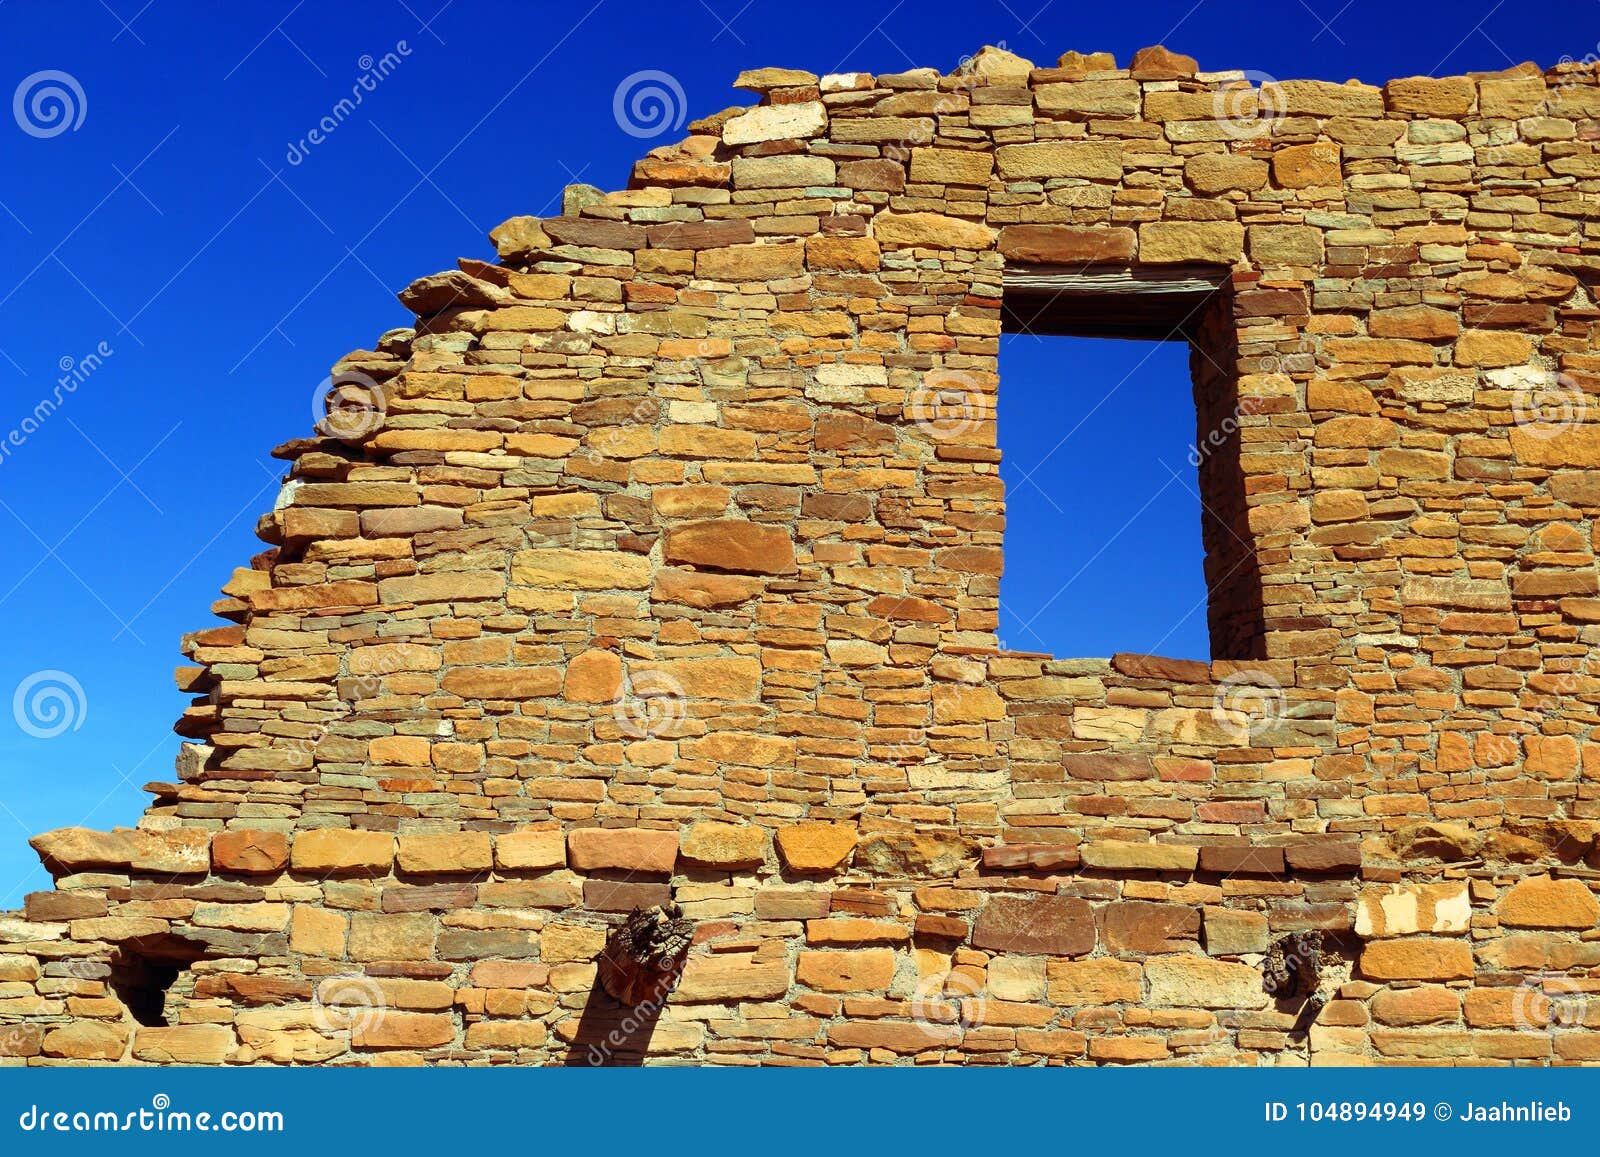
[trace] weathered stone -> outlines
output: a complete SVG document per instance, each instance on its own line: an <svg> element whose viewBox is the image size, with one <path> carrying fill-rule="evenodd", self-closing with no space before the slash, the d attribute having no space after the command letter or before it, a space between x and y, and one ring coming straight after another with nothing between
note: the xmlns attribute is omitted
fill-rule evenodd
<svg viewBox="0 0 1600 1157"><path fill-rule="evenodd" d="M564 867L566 862L566 836L560 829L542 829L502 833L494 837L494 851L495 867L506 870L540 870Z"/></svg>
<svg viewBox="0 0 1600 1157"><path fill-rule="evenodd" d="M972 943L974 947L1006 952L1055 956L1083 956L1094 949L1096 932L1092 909L1086 901L1072 897L1050 896L1032 900L1007 896L994 896L982 909L973 928Z"/></svg>
<svg viewBox="0 0 1600 1157"><path fill-rule="evenodd" d="M1142 968L1138 963L1111 959L1073 960L1052 959L1047 962L1048 998L1052 1004L1068 1008L1128 1003L1137 1004L1143 1001Z"/></svg>
<svg viewBox="0 0 1600 1157"><path fill-rule="evenodd" d="M386 875L392 866L395 850L395 837L383 832L337 829L320 829L297 833L292 844L290 866L295 871L318 874L341 874L345 873Z"/></svg>
<svg viewBox="0 0 1600 1157"><path fill-rule="evenodd" d="M1364 946L1358 962L1361 975L1376 981L1409 980L1432 980L1439 981L1468 979L1475 975L1471 947L1465 941L1423 938L1401 938L1371 941Z"/></svg>
<svg viewBox="0 0 1600 1157"><path fill-rule="evenodd" d="M1195 263L1228 265L1239 259L1243 254L1244 227L1231 222L1152 222L1141 225L1139 231L1139 257L1142 262L1152 264Z"/></svg>
<svg viewBox="0 0 1600 1157"><path fill-rule="evenodd" d="M1581 880L1569 879L1559 880L1535 877L1518 882L1501 897L1495 911L1501 923L1510 927L1543 928L1592 929L1600 922L1600 906L1591 890Z"/></svg>
<svg viewBox="0 0 1600 1157"><path fill-rule="evenodd" d="M783 529L741 520L715 520L675 526L669 529L665 541L665 558L671 562L742 573L779 575L792 573L797 569L792 539Z"/></svg>
<svg viewBox="0 0 1600 1157"><path fill-rule="evenodd" d="M874 217L872 223L873 234L880 245L886 248L987 249L993 244L997 233L985 225L954 217L928 212L883 212Z"/></svg>
<svg viewBox="0 0 1600 1157"><path fill-rule="evenodd" d="M947 877L976 862L978 853L975 842L954 832L925 830L908 832L875 833L865 836L856 851L856 865L879 875Z"/></svg>
<svg viewBox="0 0 1600 1157"><path fill-rule="evenodd" d="M1026 263L1081 265L1124 262L1133 259L1136 234L1131 229L1119 227L1096 228L1061 225L1007 225L1000 230L998 243L1001 253L1010 260Z"/></svg>
<svg viewBox="0 0 1600 1157"><path fill-rule="evenodd" d="M492 865L492 849L490 835L484 832L458 832L452 833L403 835L399 836L396 860L399 871L422 874L444 874L486 872Z"/></svg>
<svg viewBox="0 0 1600 1157"><path fill-rule="evenodd" d="M1251 1009L1264 1007L1269 1000L1262 987L1262 974L1254 967L1197 955L1178 954L1153 957L1146 961L1144 970L1149 989L1148 1002L1156 1006L1223 1009Z"/></svg>
<svg viewBox="0 0 1600 1157"><path fill-rule="evenodd" d="M856 829L851 825L819 823L802 823L779 828L776 835L779 854L786 868L792 872L807 873L830 872L847 864L855 850L858 838Z"/></svg>
<svg viewBox="0 0 1600 1157"><path fill-rule="evenodd" d="M696 864L726 869L746 869L756 867L764 862L769 842L767 830L754 824L732 824L707 821L691 825L680 836L679 854L686 860Z"/></svg>
<svg viewBox="0 0 1600 1157"><path fill-rule="evenodd" d="M567 838L567 860L573 868L583 871L618 869L655 874L671 874L677 858L679 842L677 832L634 828L580 828L569 831Z"/></svg>

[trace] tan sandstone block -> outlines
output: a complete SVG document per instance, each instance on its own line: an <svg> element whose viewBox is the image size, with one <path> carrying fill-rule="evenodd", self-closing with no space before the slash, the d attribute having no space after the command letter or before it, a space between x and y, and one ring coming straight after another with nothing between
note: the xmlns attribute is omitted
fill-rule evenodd
<svg viewBox="0 0 1600 1157"><path fill-rule="evenodd" d="M1140 1003L1143 998L1143 969L1138 962L1111 959L1069 960L1052 959L1047 962L1047 993L1050 1003L1065 1007L1099 1006L1120 1003Z"/></svg>
<svg viewBox="0 0 1600 1157"><path fill-rule="evenodd" d="M1592 929L1600 919L1600 906L1591 890L1580 880L1542 877L1522 880L1507 891L1496 906L1496 914L1502 924L1513 927L1561 929Z"/></svg>
<svg viewBox="0 0 1600 1157"><path fill-rule="evenodd" d="M443 874L487 872L492 864L491 838L487 832L464 831L451 833L400 835L398 843L397 863L401 871L418 874L437 873Z"/></svg>
<svg viewBox="0 0 1600 1157"><path fill-rule="evenodd" d="M168 1027L140 1027L135 1032L133 1054L135 1059L161 1064L194 1065L224 1063L235 1047L234 1033L227 1026L218 1024L190 1024Z"/></svg>
<svg viewBox="0 0 1600 1157"><path fill-rule="evenodd" d="M567 838L567 856L572 868L582 871L618 869L648 873L670 875L677 859L679 840L676 832L634 828L582 828L569 831Z"/></svg>
<svg viewBox="0 0 1600 1157"><path fill-rule="evenodd" d="M290 864L293 870L321 874L345 873L388 874L394 859L394 836L383 832L340 829L318 829L297 833L293 842Z"/></svg>
<svg viewBox="0 0 1600 1157"><path fill-rule="evenodd" d="M1462 940L1448 940L1428 938L1402 938L1372 941L1364 946L1359 961L1360 974L1367 978L1378 981L1405 980L1445 980L1470 979L1474 974L1474 962L1470 946Z"/></svg>
<svg viewBox="0 0 1600 1157"><path fill-rule="evenodd" d="M985 250L994 242L997 233L988 226L964 219L928 212L914 212L904 213L885 211L872 218L872 232L879 244L887 248L923 247L921 248Z"/></svg>
<svg viewBox="0 0 1600 1157"><path fill-rule="evenodd" d="M767 830L755 824L737 824L706 821L690 825L681 835L679 850L684 859L700 865L728 869L752 868L764 863L769 840Z"/></svg>
<svg viewBox="0 0 1600 1157"><path fill-rule="evenodd" d="M568 663L563 682L563 695L568 701L580 703L608 703L614 701L620 692L622 680L622 661L616 653L607 649L594 648L578 654Z"/></svg>
<svg viewBox="0 0 1600 1157"><path fill-rule="evenodd" d="M1234 222L1149 222L1139 225L1139 257L1142 263L1155 264L1195 263L1229 265L1243 257L1244 227Z"/></svg>
<svg viewBox="0 0 1600 1157"><path fill-rule="evenodd" d="M264 830L235 829L215 834L211 841L211 856L215 871L249 874L273 874L283 870L289 864L289 840L284 833Z"/></svg>
<svg viewBox="0 0 1600 1157"><path fill-rule="evenodd" d="M813 822L781 828L777 831L778 851L786 867L791 871L803 873L820 873L833 871L847 863L857 844L858 836L856 828L850 825Z"/></svg>
<svg viewBox="0 0 1600 1157"><path fill-rule="evenodd" d="M895 967L895 951L887 947L849 951L804 950L799 953L796 978L799 983L824 992L862 992L886 990L893 979Z"/></svg>
<svg viewBox="0 0 1600 1157"><path fill-rule="evenodd" d="M566 863L566 836L560 829L528 830L497 834L494 839L495 867L510 870L544 870L564 867Z"/></svg>

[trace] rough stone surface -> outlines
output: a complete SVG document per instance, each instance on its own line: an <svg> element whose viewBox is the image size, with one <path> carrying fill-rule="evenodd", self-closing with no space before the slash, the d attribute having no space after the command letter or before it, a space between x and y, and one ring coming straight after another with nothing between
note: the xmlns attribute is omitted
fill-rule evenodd
<svg viewBox="0 0 1600 1157"><path fill-rule="evenodd" d="M1595 725L1600 441L1596 111L1600 74L1586 63L1371 84L1242 81L1234 67L1154 47L1121 69L1107 53L1065 52L1053 68L987 48L956 73L838 74L756 67L738 79L761 103L710 115L640 157L622 190L570 187L555 218L512 217L480 256L410 284L398 304L417 318L336 365L388 402L369 429L318 429L279 448L287 484L256 526L267 548L225 579L215 618L183 638L181 756L135 829L51 831L34 842L58 885L0 916L0 1053L6 1064L587 1064L599 953L633 907L678 911L691 928L681 982L635 1045L647 1063L1450 1064L1600 1062L1593 1007L1600 736ZM1118 323L1143 319L1158 285L1211 286L1189 319L1212 662L1133 654L1069 659L1005 650L997 634L1007 542L997 434L1010 396L995 352L1025 293ZM1262 968L1321 932L1315 1006L1265 997ZM137 992L140 959L178 966L166 991Z"/></svg>

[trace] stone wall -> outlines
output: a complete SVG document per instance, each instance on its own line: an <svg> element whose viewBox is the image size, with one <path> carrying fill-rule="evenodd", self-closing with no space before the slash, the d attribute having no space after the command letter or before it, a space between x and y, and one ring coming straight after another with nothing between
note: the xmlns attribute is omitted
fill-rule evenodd
<svg viewBox="0 0 1600 1157"><path fill-rule="evenodd" d="M568 189L560 218L514 218L493 231L498 263L466 259L401 294L417 322L340 361L317 435L280 448L289 480L258 530L270 548L227 582L214 625L185 638L183 755L135 830L51 832L33 841L57 882L0 923L0 1056L4 1063L1414 1063L1583 1062L1599 1056L1595 804L1600 426L1591 421L1600 79L1587 65L1363 85L1290 80L1259 87L1156 48L1131 63L1071 53L1050 69L987 48L952 74L743 73L763 103L710 116L637 163L628 190ZM1101 306L1128 316L1156 306L1140 288L1183 273L1217 286L1177 335L1192 342L1214 661L1059 659L999 650L995 634L1005 518L994 423L1006 295L1027 276L1101 286ZM631 909L675 905L695 924L694 947L666 1007L620 1007L595 979L607 932Z"/></svg>

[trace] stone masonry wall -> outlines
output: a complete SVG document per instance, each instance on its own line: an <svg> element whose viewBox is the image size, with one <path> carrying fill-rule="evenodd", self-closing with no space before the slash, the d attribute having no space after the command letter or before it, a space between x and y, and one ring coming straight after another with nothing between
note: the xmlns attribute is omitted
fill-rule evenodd
<svg viewBox="0 0 1600 1157"><path fill-rule="evenodd" d="M1600 929L1599 682L1589 660L1600 629L1600 420L1592 285L1600 271L1600 77L1585 65L1387 83L1249 82L1154 48L1121 69L1105 54L1068 53L1051 69L987 48L952 74L743 73L761 104L714 114L638 162L627 190L569 189L559 218L514 218L493 231L498 263L466 259L400 295L417 320L335 366L332 411L315 436L280 447L289 479L258 531L270 547L226 583L214 625L185 637L183 755L136 829L49 832L33 841L57 883L0 921L0 1063L1570 1063L1600 1060ZM1200 271L1220 286L1191 324L1214 661L1057 658L1000 651L995 634L1005 517L995 435L1002 300L1018 272L1150 276ZM595 979L607 931L632 909L674 904L695 924L693 951L665 1007L620 1007Z"/></svg>

